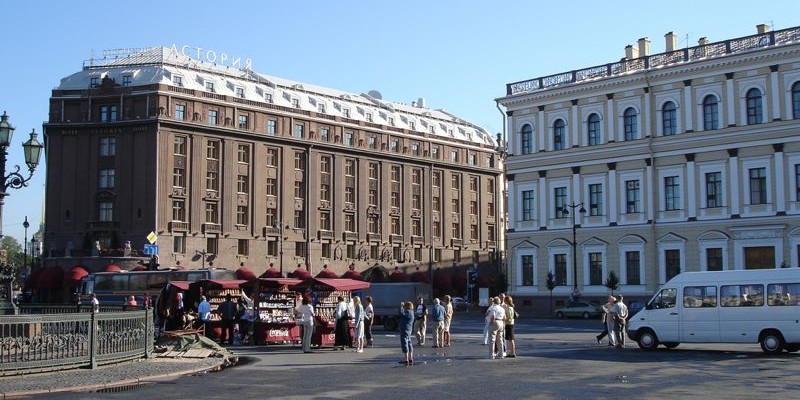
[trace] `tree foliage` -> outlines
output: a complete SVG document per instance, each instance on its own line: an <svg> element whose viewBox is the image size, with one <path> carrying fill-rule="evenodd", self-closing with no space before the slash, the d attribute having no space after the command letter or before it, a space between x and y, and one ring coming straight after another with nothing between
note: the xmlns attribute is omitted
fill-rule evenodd
<svg viewBox="0 0 800 400"><path fill-rule="evenodd" d="M604 285L605 286L611 290L611 294L613 295L615 291L619 288L620 284L619 280L614 270L610 271Z"/></svg>

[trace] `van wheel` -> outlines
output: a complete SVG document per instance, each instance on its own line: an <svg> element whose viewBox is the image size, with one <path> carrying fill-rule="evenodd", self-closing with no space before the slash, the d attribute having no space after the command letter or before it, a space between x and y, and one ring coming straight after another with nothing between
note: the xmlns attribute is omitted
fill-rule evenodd
<svg viewBox="0 0 800 400"><path fill-rule="evenodd" d="M385 330L390 331L394 331L397 329L398 325L397 320L393 317L386 317L383 323Z"/></svg>
<svg viewBox="0 0 800 400"><path fill-rule="evenodd" d="M785 350L788 352L796 352L800 350L800 344L786 344L785 346Z"/></svg>
<svg viewBox="0 0 800 400"><path fill-rule="evenodd" d="M761 333L759 342L763 352L767 354L773 355L782 352L784 345L784 340L782 336L779 332L772 330Z"/></svg>
<svg viewBox="0 0 800 400"><path fill-rule="evenodd" d="M589 319L591 316L589 312L584 312L582 316L585 319Z"/></svg>
<svg viewBox="0 0 800 400"><path fill-rule="evenodd" d="M639 333L637 340L638 345L642 350L651 351L656 349L659 343L657 337L653 331L647 329Z"/></svg>
<svg viewBox="0 0 800 400"><path fill-rule="evenodd" d="M563 319L564 318L564 314L563 313L559 311L560 312L556 312L556 317L560 319Z"/></svg>
<svg viewBox="0 0 800 400"><path fill-rule="evenodd" d="M668 349L673 349L679 346L680 343L676 342L669 342L667 343L661 343Z"/></svg>

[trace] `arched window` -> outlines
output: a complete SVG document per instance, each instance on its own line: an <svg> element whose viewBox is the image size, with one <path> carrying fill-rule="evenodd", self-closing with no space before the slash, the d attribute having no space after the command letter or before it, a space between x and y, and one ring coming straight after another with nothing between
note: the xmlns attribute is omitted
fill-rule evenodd
<svg viewBox="0 0 800 400"><path fill-rule="evenodd" d="M631 107L625 110L623 116L623 120L625 139L627 141L638 139L638 124L637 113L635 109Z"/></svg>
<svg viewBox="0 0 800 400"><path fill-rule="evenodd" d="M566 145L565 128L566 124L563 119L559 119L554 122L553 129L553 146L554 150L559 150L564 149Z"/></svg>
<svg viewBox="0 0 800 400"><path fill-rule="evenodd" d="M703 103L703 112L704 124L703 126L704 130L714 130L719 129L719 117L718 102L716 96L712 95L709 95L704 98Z"/></svg>
<svg viewBox="0 0 800 400"><path fill-rule="evenodd" d="M747 121L748 126L749 125L762 123L763 119L762 106L762 95L759 89L754 88L749 90L746 95Z"/></svg>
<svg viewBox="0 0 800 400"><path fill-rule="evenodd" d="M598 114L592 113L587 120L587 125L588 145L592 146L601 144L600 118Z"/></svg>
<svg viewBox="0 0 800 400"><path fill-rule="evenodd" d="M521 134L521 153L524 155L533 153L533 130L531 124L526 124L522 127Z"/></svg>
<svg viewBox="0 0 800 400"><path fill-rule="evenodd" d="M793 116L794 119L800 119L800 82L796 82L792 87L792 94Z"/></svg>
<svg viewBox="0 0 800 400"><path fill-rule="evenodd" d="M669 101L663 104L662 111L662 128L664 136L673 135L677 134L677 116L676 107L675 102Z"/></svg>

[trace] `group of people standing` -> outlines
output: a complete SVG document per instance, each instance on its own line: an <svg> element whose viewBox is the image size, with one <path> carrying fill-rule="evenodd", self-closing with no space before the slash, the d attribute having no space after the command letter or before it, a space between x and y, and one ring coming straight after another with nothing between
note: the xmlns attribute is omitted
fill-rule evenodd
<svg viewBox="0 0 800 400"><path fill-rule="evenodd" d="M418 297L416 305L409 301L401 303L400 312L401 319L400 324L400 345L405 358L399 362L409 365L413 364L414 338L419 346L424 346L426 341L428 320L429 316L433 326L434 342L433 348L451 347L450 327L454 312L450 295L443 296L444 303L438 298L433 299L433 306L429 309L426 305L423 297Z"/></svg>
<svg viewBox="0 0 800 400"><path fill-rule="evenodd" d="M617 297L609 296L607 303L603 305L603 312L602 319L604 331L595 337L598 345L601 344L603 338L608 336L608 346L612 346L619 349L624 348L625 340L625 326L628 315L628 308L624 303L622 294Z"/></svg>
<svg viewBox="0 0 800 400"><path fill-rule="evenodd" d="M359 296L353 296L351 302L346 302L344 296L339 296L337 307L335 314L334 349L344 350L345 347L355 347L354 352L363 353L365 346L372 346L373 342L371 329L374 318L374 312L371 296L367 296L363 305ZM353 321L354 327L353 334L351 337L349 326L350 321ZM304 352L306 342L304 339Z"/></svg>
<svg viewBox="0 0 800 400"><path fill-rule="evenodd" d="M496 297L489 298L490 305L486 311L485 316L484 339L484 345L491 343L491 359L508 357L511 358L516 358L516 349L514 335L514 329L515 321L518 315L515 309L512 297L502 293Z"/></svg>

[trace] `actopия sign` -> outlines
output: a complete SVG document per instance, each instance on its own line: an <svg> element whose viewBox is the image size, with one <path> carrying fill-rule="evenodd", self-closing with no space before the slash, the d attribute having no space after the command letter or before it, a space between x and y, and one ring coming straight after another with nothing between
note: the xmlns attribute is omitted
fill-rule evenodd
<svg viewBox="0 0 800 400"><path fill-rule="evenodd" d="M179 47L175 44L173 44L171 50L175 56L179 54L196 59L203 62L213 63L219 65L240 69L247 69L252 70L252 60L249 58L242 59L242 57L236 56L230 56L226 53L219 53L213 50L205 49L200 47L185 45Z"/></svg>

